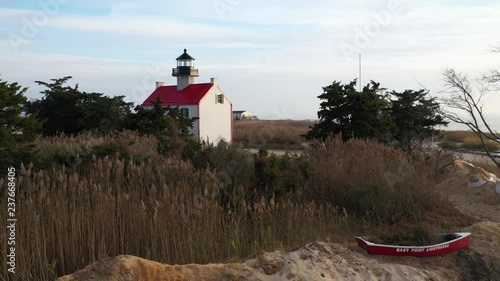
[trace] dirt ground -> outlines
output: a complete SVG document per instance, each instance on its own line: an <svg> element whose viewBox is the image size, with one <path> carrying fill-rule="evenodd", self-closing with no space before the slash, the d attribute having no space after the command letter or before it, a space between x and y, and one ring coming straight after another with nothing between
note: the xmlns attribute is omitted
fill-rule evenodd
<svg viewBox="0 0 500 281"><path fill-rule="evenodd" d="M495 192L495 182L488 182L479 187L468 187L468 182L473 178L481 177L483 171L456 163L456 168L453 175L438 187L461 210L478 218L481 221L463 230L473 233L470 248L442 256L424 258L380 256L370 255L353 243L343 245L319 242L311 243L291 253L275 252L261 253L255 258L242 263L229 264L189 265L167 265L131 256L122 256L101 260L73 274L57 279L61 281L78 281L82 280L111 281L153 280L158 281L211 280L271 281L286 280L302 281L311 280L351 280L355 281L374 280L432 280L436 281L447 280L500 280L500 195Z"/></svg>

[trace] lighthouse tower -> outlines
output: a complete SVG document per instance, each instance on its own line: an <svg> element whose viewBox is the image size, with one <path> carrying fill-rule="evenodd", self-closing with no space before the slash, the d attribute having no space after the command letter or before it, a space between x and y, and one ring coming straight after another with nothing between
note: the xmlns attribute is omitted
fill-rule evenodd
<svg viewBox="0 0 500 281"><path fill-rule="evenodd" d="M172 69L172 76L177 77L177 90L180 91L187 87L189 85L194 83L194 78L199 76L198 69L194 67L194 61L195 59L188 54L186 49L184 49L184 53L177 58L177 67Z"/></svg>

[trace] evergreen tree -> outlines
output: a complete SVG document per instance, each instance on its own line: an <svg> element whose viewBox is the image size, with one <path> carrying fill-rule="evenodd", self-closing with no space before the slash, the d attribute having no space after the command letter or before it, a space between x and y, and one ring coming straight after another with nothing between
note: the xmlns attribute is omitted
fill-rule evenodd
<svg viewBox="0 0 500 281"><path fill-rule="evenodd" d="M384 89L380 88L380 84L376 83L372 81L360 92L356 90L356 80L346 84L342 84L336 81L330 85L323 88L324 93L317 97L322 100L318 114L319 122L311 126L311 130L303 136L308 140L315 139L324 140L329 136L335 135L341 133L344 141L354 137L367 139L374 138L382 141L386 141L390 140L395 131L395 127L389 115L390 102L383 93Z"/></svg>
<svg viewBox="0 0 500 281"><path fill-rule="evenodd" d="M110 97L105 96L101 93L93 93L81 92L76 84L74 87L64 85L73 77L67 76L59 79L51 79L51 82L34 81L38 84L48 88L42 91L43 98L30 103L29 108L30 112L37 112L40 119L45 120L42 131L43 135L55 135L59 133L72 134L77 134L86 131L90 131L100 133L108 133L115 130L122 130L126 116L130 113L133 103L124 102L124 96Z"/></svg>
<svg viewBox="0 0 500 281"><path fill-rule="evenodd" d="M428 96L428 91L424 90L415 91L411 90L406 90L402 92L391 92L391 117L397 128L397 132L394 137L398 147L411 155L414 150L422 146L424 140L432 136L435 131L436 126L448 124L440 113L440 106L436 99Z"/></svg>
<svg viewBox="0 0 500 281"><path fill-rule="evenodd" d="M33 114L27 114L26 109L27 99L24 94L28 88L23 88L17 83L9 83L0 79L0 175L6 174L8 167L12 165L17 169L22 162L27 163L31 161L31 156L33 152L33 147L32 143L41 127L40 123Z"/></svg>
<svg viewBox="0 0 500 281"><path fill-rule="evenodd" d="M160 154L181 156L184 158L192 158L196 150L202 147L199 142L191 136L189 131L193 126L194 122L199 118L195 117L191 118L183 116L178 107L162 107L159 97L151 109L147 109L141 106L137 106L134 113L129 114L127 118L125 127L130 130L137 131L142 134L147 134L154 135L158 140L158 150Z"/></svg>
<svg viewBox="0 0 500 281"><path fill-rule="evenodd" d="M388 94L385 89L380 88L380 84L372 81L360 92L356 90L356 80L346 84L335 82L323 88L324 93L317 97L322 100L318 114L319 122L310 127L312 129L304 137L309 140L314 139L324 140L329 136L341 133L344 141L354 137L366 139L371 138L387 143L394 144L411 156L414 150L422 146L424 140L432 135L436 126L448 124L440 113L440 106L436 99L429 96L427 90L397 92L393 91Z"/></svg>

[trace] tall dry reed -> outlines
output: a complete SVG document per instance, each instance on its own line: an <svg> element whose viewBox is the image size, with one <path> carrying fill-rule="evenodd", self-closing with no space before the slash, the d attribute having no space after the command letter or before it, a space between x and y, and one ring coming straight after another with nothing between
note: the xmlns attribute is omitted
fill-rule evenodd
<svg viewBox="0 0 500 281"><path fill-rule="evenodd" d="M244 191L235 192L231 204L222 205L219 197L221 184L215 173L209 170L194 171L190 163L175 159L157 157L155 161L139 162L108 158L96 159L88 164L84 173L77 171L68 172L65 168L48 171L33 171L30 166L20 168L18 177L17 214L18 221L17 248L18 280L54 280L54 271L60 276L82 268L100 258L125 254L129 254L171 264L186 263L207 263L245 257L264 249L291 248L319 239L324 240L349 231L345 217L338 216L334 207L328 204L317 204L313 202L293 202L290 198L277 202L260 198L248 203L244 197L239 197ZM74 139L38 140L46 144L65 143L72 146ZM6 208L1 208L0 216L5 217ZM93 145L101 139L88 139ZM6 272L6 264L2 263L2 274ZM2 242L1 251L6 252L6 245Z"/></svg>
<svg viewBox="0 0 500 281"><path fill-rule="evenodd" d="M155 139L125 133L98 139L88 136L47 138L36 140L41 154L54 145L87 151L89 147L101 146L110 143L122 143L122 150L128 150L126 160L117 155L102 158L92 157L75 169L49 167L45 170L35 170L32 165L19 167L17 203L17 244L18 280L52 280L58 275L70 274L103 257L128 254L171 264L222 262L247 257L261 250L291 249L315 240L351 241L353 236L370 232L374 234L379 226L366 220L364 213L353 212L350 217L345 210L354 207L367 211L366 206L397 206L383 210L396 211L397 218L413 217L397 207L406 206L403 210L419 212L423 209L433 212L438 200L435 193L429 192L431 185L414 175L425 176L418 169L410 165L398 151L375 142L354 140L345 143L338 139L328 142L325 148L316 148L307 155L314 169L313 175L303 188L280 199L250 196L248 187L234 185L228 192L226 183L217 177L226 174L216 169L194 169L190 162L161 156L155 153ZM6 263L1 263L2 278L6 278ZM407 177L419 184L406 187ZM6 217L6 208L0 208L0 217ZM148 155L147 160L138 160L134 156ZM233 165L220 165L219 169L232 169ZM391 196L389 201L373 192ZM384 189L365 189L376 184ZM0 251L6 252L6 244L1 242ZM5 182L0 179L0 185L4 191ZM388 214L374 210L377 216ZM449 213L447 219L451 218L454 213ZM378 222L388 222L382 218Z"/></svg>
<svg viewBox="0 0 500 281"><path fill-rule="evenodd" d="M317 146L308 152L315 174L312 180L306 186L306 194L313 200L317 201L326 200L332 204L345 208L358 216L365 216L381 223L396 223L402 220L422 218L427 211L447 205L435 188L436 184L432 166L428 164L423 156L421 161L409 163L403 152L389 146L372 141L353 139L343 143L340 135L326 142L324 146Z"/></svg>
<svg viewBox="0 0 500 281"><path fill-rule="evenodd" d="M305 120L239 120L234 122L234 141L242 143L247 147L252 148L259 148L264 147L268 149L302 149L304 148L302 144L304 140L301 136L309 131L309 127L315 123L313 121Z"/></svg>

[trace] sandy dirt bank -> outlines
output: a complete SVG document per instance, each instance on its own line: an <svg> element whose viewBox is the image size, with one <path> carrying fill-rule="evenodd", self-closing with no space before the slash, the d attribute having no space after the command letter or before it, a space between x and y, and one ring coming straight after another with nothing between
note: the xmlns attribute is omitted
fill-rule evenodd
<svg viewBox="0 0 500 281"><path fill-rule="evenodd" d="M121 256L101 260L74 274L57 279L62 281L98 280L103 281L153 280L158 281L209 280L239 280L258 281L293 280L297 281L316 280L436 280L500 280L500 263L498 257L500 250L500 223L488 222L481 222L468 228L473 234L471 248L443 256L428 258L370 256L353 244L343 245L318 242L309 244L291 253L273 252L260 254L256 257L243 263L198 265L194 264L186 265L167 265L131 256Z"/></svg>

